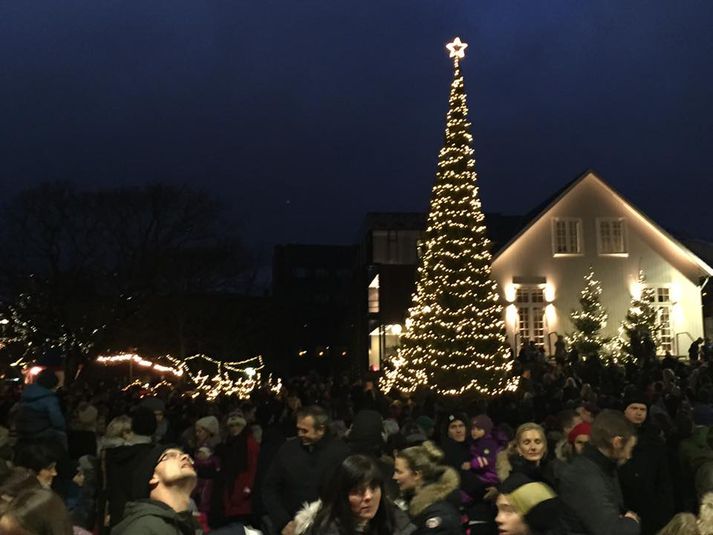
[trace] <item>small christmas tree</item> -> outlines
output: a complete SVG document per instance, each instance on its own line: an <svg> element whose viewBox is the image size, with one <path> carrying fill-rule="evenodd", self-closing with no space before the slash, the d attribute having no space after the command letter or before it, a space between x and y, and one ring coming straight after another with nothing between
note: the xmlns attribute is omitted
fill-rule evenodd
<svg viewBox="0 0 713 535"><path fill-rule="evenodd" d="M590 265L589 271L585 278L585 286L580 295L580 310L573 310L570 317L576 331L568 337L570 346L576 349L581 356L590 356L598 354L606 341L600 335L601 330L605 327L607 319L607 313L601 304L601 295L602 291L600 282L595 279L593 270Z"/></svg>
<svg viewBox="0 0 713 535"><path fill-rule="evenodd" d="M656 348L659 344L659 334L661 329L658 311L655 305L655 290L645 285L645 273L640 270L627 314L621 325L620 334L620 356L626 360L633 357L638 360L648 356L656 355Z"/></svg>
<svg viewBox="0 0 713 535"><path fill-rule="evenodd" d="M457 38L447 46L454 61L454 76L451 87L444 146L440 152L436 177L417 279L417 284L399 353L397 387L403 391L411 392L421 385L442 395L456 396L467 392L492 395L515 386L509 377L510 357L506 341L504 322L496 284L490 277L491 256L476 181L475 166L463 78L460 67L466 45Z"/></svg>

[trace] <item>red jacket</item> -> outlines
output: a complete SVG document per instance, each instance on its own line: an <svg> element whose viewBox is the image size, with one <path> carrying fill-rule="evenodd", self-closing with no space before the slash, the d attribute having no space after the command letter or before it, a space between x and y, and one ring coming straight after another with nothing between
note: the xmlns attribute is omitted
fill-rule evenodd
<svg viewBox="0 0 713 535"><path fill-rule="evenodd" d="M251 501L254 482L256 473L259 450L259 446L253 437L249 429L245 429L249 434L247 438L247 466L246 470L238 474L233 483L227 482L223 498L224 514L229 517L248 515L252 512L252 505Z"/></svg>

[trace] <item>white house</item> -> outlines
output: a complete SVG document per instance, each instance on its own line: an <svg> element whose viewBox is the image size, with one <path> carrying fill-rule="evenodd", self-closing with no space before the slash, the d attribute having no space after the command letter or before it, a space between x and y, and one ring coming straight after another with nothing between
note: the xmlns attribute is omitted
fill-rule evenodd
<svg viewBox="0 0 713 535"><path fill-rule="evenodd" d="M608 312L608 320L603 335L615 336L630 304L632 292L639 291L636 283L639 270L644 270L647 284L656 289L656 300L665 329L662 335L662 351L669 350L676 354L685 354L692 340L704 334L701 291L713 274L713 269L614 190L593 171L588 171L570 184L558 195L494 256L492 272L501 289L509 341L516 349L523 338L533 339L552 354L556 335L573 331L569 316L571 311L579 307L578 298L584 285L583 278L591 265L602 286L602 302Z"/></svg>

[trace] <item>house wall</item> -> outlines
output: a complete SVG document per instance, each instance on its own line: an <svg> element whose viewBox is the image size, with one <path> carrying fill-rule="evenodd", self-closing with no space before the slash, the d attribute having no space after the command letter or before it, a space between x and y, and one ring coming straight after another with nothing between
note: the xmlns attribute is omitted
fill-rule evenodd
<svg viewBox="0 0 713 535"><path fill-rule="evenodd" d="M703 335L702 307L699 279L703 274L691 257L674 242L659 231L618 195L594 175L590 174L577 184L493 261L492 272L500 287L503 303L507 308L514 299L515 294L514 277L531 278L543 277L546 281L546 298L553 299L546 313L546 332L564 334L573 330L569 317L571 311L579 307L578 299L584 284L583 279L591 265L602 286L602 302L610 314L604 332L604 336L615 336L630 304L632 285L636 281L639 269L644 269L647 285L669 287L673 304L671 308L671 327L674 337L674 351L684 355L690 343L689 335L693 338ZM552 221L554 217L574 217L582 219L583 250L581 255L557 257L553 256ZM626 221L628 252L626 256L599 256L597 246L597 228L596 221L597 217L623 217ZM510 343L516 346L517 315L511 306L505 313ZM681 347L676 347L676 333L689 333L677 335Z"/></svg>

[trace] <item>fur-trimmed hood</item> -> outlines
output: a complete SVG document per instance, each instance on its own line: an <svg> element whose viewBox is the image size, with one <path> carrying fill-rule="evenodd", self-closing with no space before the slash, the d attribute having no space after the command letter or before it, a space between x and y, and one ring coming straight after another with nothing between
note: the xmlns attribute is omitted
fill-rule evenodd
<svg viewBox="0 0 713 535"><path fill-rule="evenodd" d="M322 504L321 499L310 503L305 503L295 516L294 520L295 524L295 535L303 535L313 524L317 514L321 508Z"/></svg>
<svg viewBox="0 0 713 535"><path fill-rule="evenodd" d="M457 472L451 467L447 467L437 481L423 486L418 491L409 503L409 514L413 519L434 503L441 501L447 500L450 495L459 488L460 482L460 478Z"/></svg>

